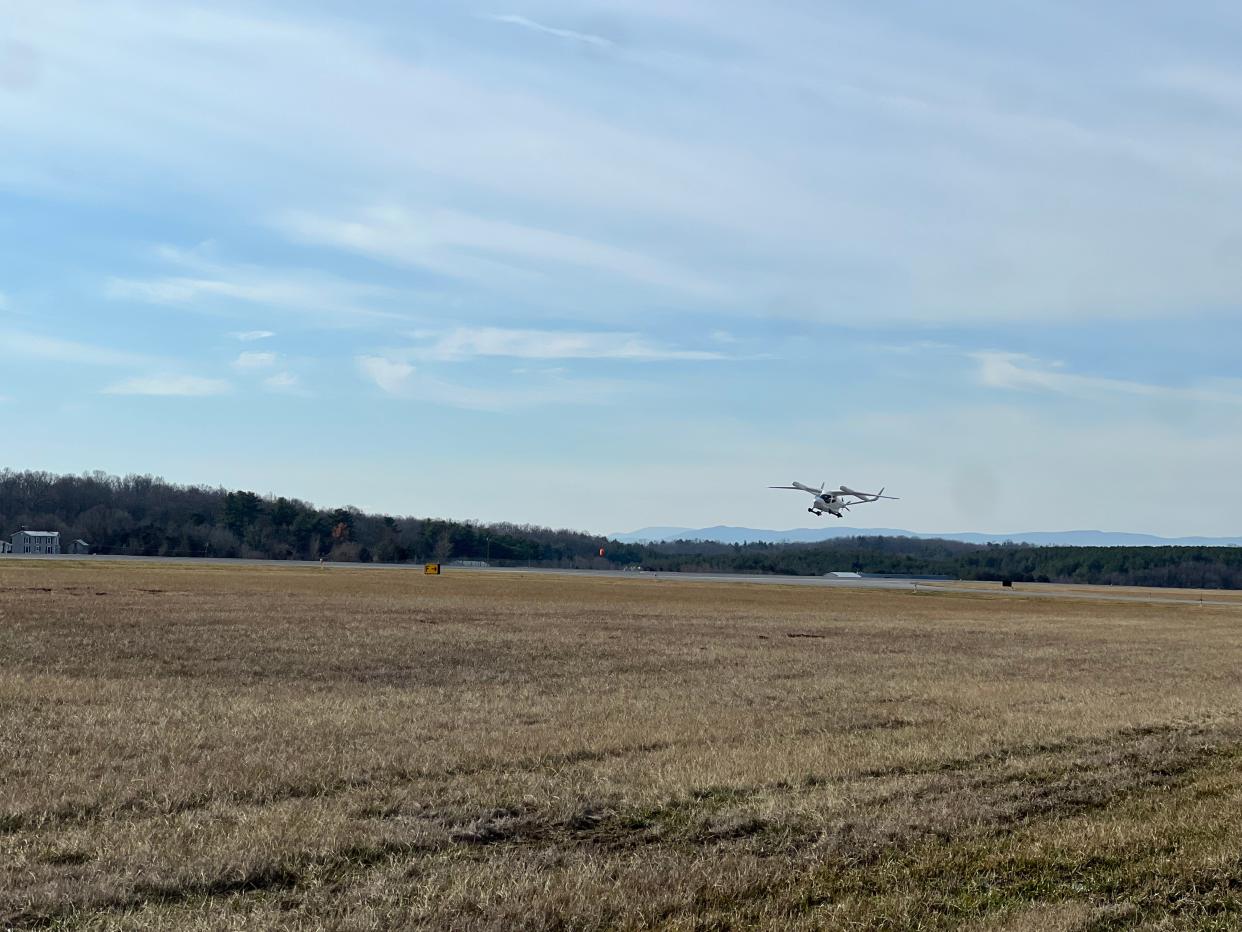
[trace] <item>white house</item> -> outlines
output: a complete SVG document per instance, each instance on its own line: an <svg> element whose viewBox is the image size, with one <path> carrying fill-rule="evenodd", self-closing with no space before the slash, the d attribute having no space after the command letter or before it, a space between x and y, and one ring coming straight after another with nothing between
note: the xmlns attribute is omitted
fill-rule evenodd
<svg viewBox="0 0 1242 932"><path fill-rule="evenodd" d="M0 554L4 554L12 552L12 544L8 541L0 541Z"/></svg>
<svg viewBox="0 0 1242 932"><path fill-rule="evenodd" d="M12 535L12 552L18 554L38 554L55 555L60 553L60 532L48 531L36 531L22 530Z"/></svg>

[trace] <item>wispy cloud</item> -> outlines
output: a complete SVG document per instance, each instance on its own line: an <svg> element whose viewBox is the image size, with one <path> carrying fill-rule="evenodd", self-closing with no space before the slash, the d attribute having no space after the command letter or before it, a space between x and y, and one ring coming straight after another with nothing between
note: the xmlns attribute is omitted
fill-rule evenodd
<svg viewBox="0 0 1242 932"><path fill-rule="evenodd" d="M199 397L225 394L231 390L230 384L222 380L186 375L156 375L152 376L130 378L114 384L103 390L105 394L126 395L174 396Z"/></svg>
<svg viewBox="0 0 1242 932"><path fill-rule="evenodd" d="M20 331L0 330L0 344L6 353L12 356L45 361L75 364L109 366L128 366L149 364L152 360L148 356L101 346L51 337Z"/></svg>
<svg viewBox="0 0 1242 932"><path fill-rule="evenodd" d="M262 383L265 388L270 391L285 394L296 394L305 395L310 394L303 388L300 378L292 372L283 371L265 378Z"/></svg>
<svg viewBox="0 0 1242 932"><path fill-rule="evenodd" d="M1157 86L1189 94L1229 110L1242 111L1242 71L1198 66L1184 66L1161 69L1152 76L1152 83Z"/></svg>
<svg viewBox="0 0 1242 932"><path fill-rule="evenodd" d="M277 227L300 242L330 246L397 263L425 268L452 277L513 285L521 277L541 279L564 267L584 269L616 278L674 290L682 294L722 296L719 286L662 260L585 237L554 230L448 210L410 211L398 206L384 205L364 209L345 216L332 216L302 211L287 211L274 218Z"/></svg>
<svg viewBox="0 0 1242 932"><path fill-rule="evenodd" d="M606 38L598 35L549 26L520 15L510 14L486 14L484 18L497 22L518 26L531 31L601 48L611 48L616 43Z"/></svg>
<svg viewBox="0 0 1242 932"><path fill-rule="evenodd" d="M362 375L389 395L399 398L432 402L446 406L491 412L508 411L550 405L602 404L612 400L627 387L624 383L609 380L571 379L558 370L529 371L519 370L511 374L517 377L508 384L480 386L450 382L422 372L403 360L382 356L358 356L355 361Z"/></svg>
<svg viewBox="0 0 1242 932"><path fill-rule="evenodd" d="M156 250L159 256L190 273L142 278L112 277L105 284L105 296L117 300L128 300L159 305L192 307L212 301L237 302L281 310L316 315L320 321L342 324L361 318L397 318L401 315L376 309L373 305L376 300L392 296L389 289L351 281L311 270L297 269L274 269L248 264L232 264L215 261L192 250L182 250L166 246ZM267 338L272 332L263 330L240 331L234 336L244 341Z"/></svg>
<svg viewBox="0 0 1242 932"><path fill-rule="evenodd" d="M505 357L527 359L607 359L641 361L691 361L718 360L726 357L716 352L670 348L651 343L638 334L626 332L584 332L483 327L463 327L441 334L411 334L417 338L430 337L430 341L414 349L410 354L416 359L430 361L459 361L482 357Z"/></svg>
<svg viewBox="0 0 1242 932"><path fill-rule="evenodd" d="M409 381L415 370L413 366L405 362L380 356L360 355L355 358L356 364L363 375L388 394L401 395L408 391Z"/></svg>
<svg viewBox="0 0 1242 932"><path fill-rule="evenodd" d="M265 330L250 330L246 331L231 332L230 336L242 342L254 342L271 338L276 335L273 331Z"/></svg>
<svg viewBox="0 0 1242 932"><path fill-rule="evenodd" d="M276 353L270 352L261 352L247 351L239 354L233 363L234 367L240 370L255 370L271 368L276 364L278 357Z"/></svg>
<svg viewBox="0 0 1242 932"><path fill-rule="evenodd" d="M1071 373L1059 366L1024 354L996 351L983 351L969 354L978 364L978 377L981 384L993 388L1054 393L1077 398L1096 398L1120 395L1230 405L1242 405L1242 393L1231 390L1227 383L1204 386L1182 387Z"/></svg>

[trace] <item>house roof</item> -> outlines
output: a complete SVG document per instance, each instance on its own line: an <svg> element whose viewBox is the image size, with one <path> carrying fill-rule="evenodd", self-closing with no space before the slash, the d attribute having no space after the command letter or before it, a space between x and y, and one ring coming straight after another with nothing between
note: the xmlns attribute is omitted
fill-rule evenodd
<svg viewBox="0 0 1242 932"><path fill-rule="evenodd" d="M59 537L59 532L51 531L38 531L27 530L16 532L33 537Z"/></svg>
<svg viewBox="0 0 1242 932"><path fill-rule="evenodd" d="M75 544L80 544L85 546L89 546L89 543L87 541L80 539L76 539L72 542Z"/></svg>

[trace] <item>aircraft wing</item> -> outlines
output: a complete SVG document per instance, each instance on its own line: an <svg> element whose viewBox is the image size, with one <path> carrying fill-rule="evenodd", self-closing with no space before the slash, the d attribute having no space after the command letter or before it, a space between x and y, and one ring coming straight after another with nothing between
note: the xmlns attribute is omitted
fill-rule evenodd
<svg viewBox="0 0 1242 932"><path fill-rule="evenodd" d="M857 497L862 500L854 504L877 501L881 499L894 500L900 500L896 497L884 495L885 488L881 489L879 493L864 493L842 486L841 493Z"/></svg>

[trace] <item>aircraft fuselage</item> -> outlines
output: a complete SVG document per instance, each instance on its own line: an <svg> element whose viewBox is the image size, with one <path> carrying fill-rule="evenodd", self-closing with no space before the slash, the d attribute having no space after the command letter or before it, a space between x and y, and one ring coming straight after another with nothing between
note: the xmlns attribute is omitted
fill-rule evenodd
<svg viewBox="0 0 1242 932"><path fill-rule="evenodd" d="M817 515L821 515L826 512L838 518L842 517L841 509L844 503L836 496L821 495L816 497L812 506L807 510Z"/></svg>

